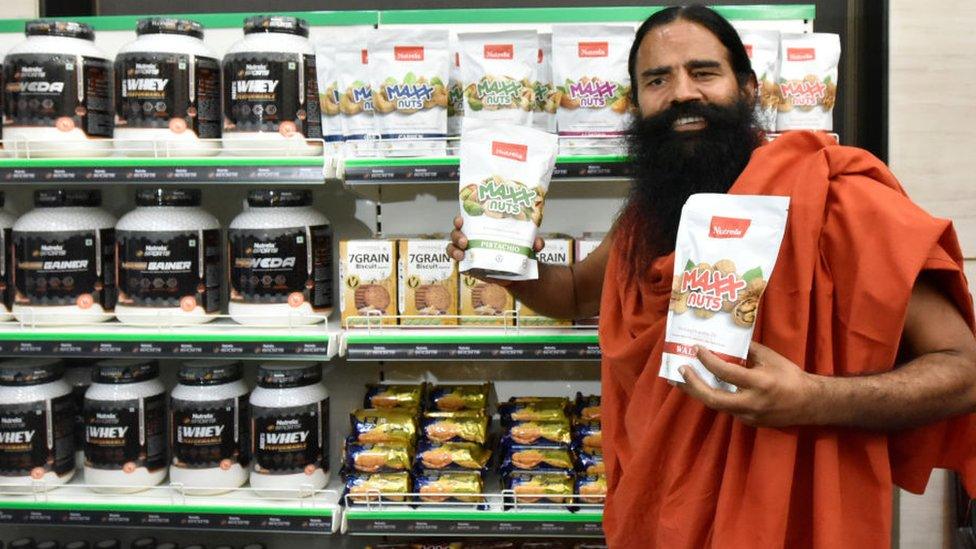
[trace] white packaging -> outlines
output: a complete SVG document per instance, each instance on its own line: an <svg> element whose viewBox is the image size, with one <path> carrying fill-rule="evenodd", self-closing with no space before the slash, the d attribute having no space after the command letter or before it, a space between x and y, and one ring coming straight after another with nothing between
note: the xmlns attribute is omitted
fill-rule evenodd
<svg viewBox="0 0 976 549"><path fill-rule="evenodd" d="M312 495L312 491L324 488L330 478L329 459L329 393L321 382L321 368L318 364L277 362L259 364L257 386L251 394L252 470L249 484L260 494L270 497L291 497Z"/></svg>
<svg viewBox="0 0 976 549"><path fill-rule="evenodd" d="M343 142L343 133L339 107L338 68L336 62L336 43L332 39L320 41L316 44L316 56L319 97L322 119L322 130L324 141L328 144L337 144Z"/></svg>
<svg viewBox="0 0 976 549"><path fill-rule="evenodd" d="M141 491L163 482L167 473L167 423L165 386L158 377L158 364L152 360L104 360L96 364L91 385L86 392L84 401L85 437L84 481L97 492L128 493Z"/></svg>
<svg viewBox="0 0 976 549"><path fill-rule="evenodd" d="M553 80L556 86L559 106L556 115L563 154L577 155L588 154L618 154L623 147L622 138L631 120L631 85L628 68L629 51L634 38L634 29L628 26L592 25L553 25L552 52Z"/></svg>
<svg viewBox="0 0 976 549"><path fill-rule="evenodd" d="M346 155L368 157L377 155L375 139L374 112L374 104L370 82L368 42L369 32L357 35L336 45L336 61L338 80L340 120L344 142L343 150Z"/></svg>
<svg viewBox="0 0 976 549"><path fill-rule="evenodd" d="M736 387L715 377L695 358L694 345L705 347L725 361L745 366L761 297L775 265L788 216L789 198L776 196L753 196L718 194L694 194L684 205L679 225L675 254L675 268L660 375L672 381L684 382L678 368L688 365L712 387L734 392Z"/></svg>
<svg viewBox="0 0 976 549"><path fill-rule="evenodd" d="M13 271L13 257L10 251L12 240L11 232L16 220L15 216L2 209L5 204L5 194L0 190L0 321L7 321L13 318L11 313L14 296Z"/></svg>
<svg viewBox="0 0 976 549"><path fill-rule="evenodd" d="M535 102L533 108L533 127L542 131L553 133L557 132L556 115L558 104L558 98L553 80L552 63L552 35L548 33L539 33L539 45L537 75L534 85Z"/></svg>
<svg viewBox="0 0 976 549"><path fill-rule="evenodd" d="M461 272L475 270L492 277L516 280L537 279L538 273L532 247L542 221L545 198L555 165L558 145L557 136L528 127L509 124L489 123L465 117L461 144L459 202L469 245L459 266Z"/></svg>
<svg viewBox="0 0 976 549"><path fill-rule="evenodd" d="M265 189L249 191L246 209L233 219L228 229L228 272L230 291L228 311L235 321L244 324L290 326L323 322L333 309L332 229L329 221L324 214L312 208L312 193L308 190L281 190Z"/></svg>
<svg viewBox="0 0 976 549"><path fill-rule="evenodd" d="M321 119L314 47L308 39L309 31L307 21L295 17L260 15L246 18L243 25L244 38L231 46L222 60L224 120L222 139L224 152L238 156L319 155L323 154Z"/></svg>
<svg viewBox="0 0 976 549"><path fill-rule="evenodd" d="M829 131L833 129L833 110L836 100L839 62L841 52L840 35L821 33L807 34L782 34L781 39L781 65L779 79L776 130L781 131L804 129Z"/></svg>
<svg viewBox="0 0 976 549"><path fill-rule="evenodd" d="M249 431L250 421L249 389L243 378L242 363L216 360L197 360L183 363L179 370L179 382L170 393L169 441L172 455L169 470L171 484L181 484L186 492L193 495L212 495L226 492L241 486L247 481L250 449Z"/></svg>
<svg viewBox="0 0 976 549"><path fill-rule="evenodd" d="M450 42L451 59L449 77L447 117L447 129L449 137L455 138L460 136L461 128L464 112L464 84L461 71L461 54L457 37L452 35ZM458 143L455 139L449 145L448 154L455 157L458 153Z"/></svg>
<svg viewBox="0 0 976 549"><path fill-rule="evenodd" d="M220 62L216 54L204 44L202 26L195 21L165 17L139 19L136 30L137 39L120 48L115 60L115 151L128 156L194 156L215 155L220 151L221 114Z"/></svg>
<svg viewBox="0 0 976 549"><path fill-rule="evenodd" d="M13 359L0 363L0 492L23 491L47 491L70 480L75 469L74 432L74 405L69 384L63 380L63 365L56 359Z"/></svg>
<svg viewBox="0 0 976 549"><path fill-rule="evenodd" d="M778 81L780 70L780 32L775 30L758 30L738 29L739 34L750 60L752 69L757 77L757 89L756 120L759 128L768 132L776 131L778 87Z"/></svg>
<svg viewBox="0 0 976 549"><path fill-rule="evenodd" d="M114 115L112 105L113 67L107 55L94 45L94 30L87 24L63 21L37 20L25 24L26 40L16 45L7 52L3 65L4 98L3 135L6 150L19 156L42 157L73 157L106 156L112 152L112 143Z"/></svg>
<svg viewBox="0 0 976 549"><path fill-rule="evenodd" d="M197 324L211 321L219 314L221 286L221 263L220 224L214 216L200 207L201 191L197 189L152 188L139 190L136 194L137 208L124 215L116 224L116 263L118 271L118 302L115 309L118 320L126 324L147 325Z"/></svg>
<svg viewBox="0 0 976 549"><path fill-rule="evenodd" d="M109 321L116 298L114 254L116 218L99 207L102 197L98 190L67 189L63 190L39 190L34 193L35 208L18 219L12 228L13 276L15 281L14 316L19 322L62 324Z"/></svg>
<svg viewBox="0 0 976 549"><path fill-rule="evenodd" d="M369 65L370 81L373 92L374 120L376 131L381 138L380 153L389 156L445 156L447 128L447 86L450 64L449 34L447 29L379 29L370 34L368 49L371 59Z"/></svg>
<svg viewBox="0 0 976 549"><path fill-rule="evenodd" d="M464 83L464 109L466 118L530 125L532 121L532 111L534 103L534 85L538 54L538 38L535 30L509 31L459 34L462 79Z"/></svg>

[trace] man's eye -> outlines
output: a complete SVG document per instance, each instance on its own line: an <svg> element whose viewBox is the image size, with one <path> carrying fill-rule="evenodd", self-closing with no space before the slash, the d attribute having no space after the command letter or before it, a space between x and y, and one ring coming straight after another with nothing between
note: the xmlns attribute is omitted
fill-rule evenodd
<svg viewBox="0 0 976 549"><path fill-rule="evenodd" d="M661 86L665 82L663 78L655 78L649 81L648 80L647 85L651 87Z"/></svg>
<svg viewBox="0 0 976 549"><path fill-rule="evenodd" d="M717 76L717 73L709 71L700 71L692 74L695 76L693 77L701 79L705 78L709 78Z"/></svg>

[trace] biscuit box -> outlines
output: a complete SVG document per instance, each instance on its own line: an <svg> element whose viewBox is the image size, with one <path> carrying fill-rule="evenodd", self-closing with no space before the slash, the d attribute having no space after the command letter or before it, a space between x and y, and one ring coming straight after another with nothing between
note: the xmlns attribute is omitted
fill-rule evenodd
<svg viewBox="0 0 976 549"><path fill-rule="evenodd" d="M397 288L396 267L396 251L395 240L349 240L340 242L340 299L341 318L343 325L366 325L367 322L385 325L396 325L396 292Z"/></svg>
<svg viewBox="0 0 976 549"><path fill-rule="evenodd" d="M513 311L515 306L514 299L503 287L496 284L484 282L465 274L460 275L460 325L489 326L504 326L513 324L513 315L505 313Z"/></svg>
<svg viewBox="0 0 976 549"><path fill-rule="evenodd" d="M579 263L584 260L587 256L599 247L607 233L585 233L580 238L575 239L575 246L574 263ZM588 326L597 326L599 322L599 316L586 319L579 319L575 321L575 325Z"/></svg>
<svg viewBox="0 0 976 549"><path fill-rule="evenodd" d="M540 251L536 253L536 259L541 263L560 265L570 265L573 261L573 239L566 235L551 234L543 236L546 246ZM572 320L553 319L543 316L521 302L517 302L516 309L518 313L518 324L525 326L572 326Z"/></svg>
<svg viewBox="0 0 976 549"><path fill-rule="evenodd" d="M402 325L456 325L458 310L458 275L457 264L447 253L448 240L439 240L412 238L405 238L398 241L398 308Z"/></svg>

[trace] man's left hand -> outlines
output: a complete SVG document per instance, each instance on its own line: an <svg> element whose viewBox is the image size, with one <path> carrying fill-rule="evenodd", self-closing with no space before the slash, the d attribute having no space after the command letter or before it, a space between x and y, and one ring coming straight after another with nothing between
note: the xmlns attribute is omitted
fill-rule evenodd
<svg viewBox="0 0 976 549"><path fill-rule="evenodd" d="M733 393L713 388L704 382L689 365L679 369L686 382L677 385L689 395L701 401L709 408L731 414L747 425L759 427L782 427L817 424L818 395L821 390L821 384L817 377L804 371L791 361L771 349L752 341L746 367L726 362L702 347L698 347L697 356L706 369L722 380L738 387L738 392Z"/></svg>

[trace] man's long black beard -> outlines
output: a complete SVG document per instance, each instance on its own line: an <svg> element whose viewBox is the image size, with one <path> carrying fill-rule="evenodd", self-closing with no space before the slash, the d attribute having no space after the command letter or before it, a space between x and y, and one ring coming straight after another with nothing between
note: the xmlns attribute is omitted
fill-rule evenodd
<svg viewBox="0 0 976 549"><path fill-rule="evenodd" d="M640 270L647 267L655 257L667 254L674 250L682 206L690 195L698 193L726 193L746 166L753 151L762 141L754 123L753 102L741 98L730 106L692 102L677 104L652 117L635 118L628 131L627 140L629 156L635 171L635 178L621 216L620 225L629 235L628 255L633 268ZM674 121L684 117L700 117L706 120L706 128L697 131L679 132L673 129Z"/></svg>

